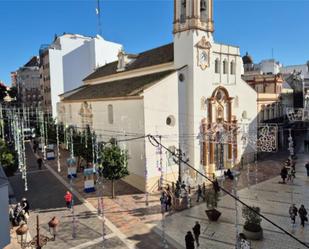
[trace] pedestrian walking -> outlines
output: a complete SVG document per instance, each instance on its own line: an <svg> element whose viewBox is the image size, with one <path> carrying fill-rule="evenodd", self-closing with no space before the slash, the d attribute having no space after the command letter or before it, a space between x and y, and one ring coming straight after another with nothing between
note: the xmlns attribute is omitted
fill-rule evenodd
<svg viewBox="0 0 309 249"><path fill-rule="evenodd" d="M280 174L282 179L282 183L285 184L286 182L285 181L287 177L288 173L288 171L286 167L284 165L281 170L281 173Z"/></svg>
<svg viewBox="0 0 309 249"><path fill-rule="evenodd" d="M213 181L213 188L216 194L220 191L220 188L219 183L216 177Z"/></svg>
<svg viewBox="0 0 309 249"><path fill-rule="evenodd" d="M308 161L305 165L305 166L307 173L308 178L309 176L309 163Z"/></svg>
<svg viewBox="0 0 309 249"><path fill-rule="evenodd" d="M165 192L162 192L160 199L161 207L161 212L164 213L164 209L166 213L167 209L167 198Z"/></svg>
<svg viewBox="0 0 309 249"><path fill-rule="evenodd" d="M199 243L200 229L201 229L200 225L198 221L196 221L195 226L193 228L194 237L197 245L197 247L199 247Z"/></svg>
<svg viewBox="0 0 309 249"><path fill-rule="evenodd" d="M33 149L34 153L36 153L38 148L38 143L37 145L36 139L33 144Z"/></svg>
<svg viewBox="0 0 309 249"><path fill-rule="evenodd" d="M306 221L308 221L306 207L305 209L304 205L301 205L301 206L298 211L301 222L301 224L304 228L305 222Z"/></svg>
<svg viewBox="0 0 309 249"><path fill-rule="evenodd" d="M166 200L166 208L169 210L167 211L171 211L172 202L172 198L170 193L167 193Z"/></svg>
<svg viewBox="0 0 309 249"><path fill-rule="evenodd" d="M191 231L188 231L185 237L186 249L193 249L195 248L194 243L194 239L192 234Z"/></svg>
<svg viewBox="0 0 309 249"><path fill-rule="evenodd" d="M72 208L72 201L73 197L71 193L69 192L71 191L67 191L65 196L64 197L66 204L67 208L70 209Z"/></svg>
<svg viewBox="0 0 309 249"><path fill-rule="evenodd" d="M289 214L291 219L293 223L294 225L295 223L295 222L297 214L298 211L296 206L294 205L296 204L292 204L289 209Z"/></svg>
<svg viewBox="0 0 309 249"><path fill-rule="evenodd" d="M203 199L202 193L202 189L200 185L198 185L197 194L197 198L196 202L199 202L199 199L202 198Z"/></svg>
<svg viewBox="0 0 309 249"><path fill-rule="evenodd" d="M43 162L42 158L40 157L37 159L38 169L41 170Z"/></svg>

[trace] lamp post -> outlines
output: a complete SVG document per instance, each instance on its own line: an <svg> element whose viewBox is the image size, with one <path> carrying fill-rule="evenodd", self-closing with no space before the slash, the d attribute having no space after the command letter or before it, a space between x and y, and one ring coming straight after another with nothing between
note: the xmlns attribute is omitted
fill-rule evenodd
<svg viewBox="0 0 309 249"><path fill-rule="evenodd" d="M37 215L36 218L37 222L36 227L36 235L32 240L28 241L27 240L28 231L29 229L26 224L22 224L16 231L18 244L19 243L20 244L22 249L31 248L40 249L48 243L48 242L57 240L56 239L57 232L57 228L60 222L59 221L56 217L53 217L51 221L48 223L49 229L50 232L53 237L48 237L44 235L40 234L39 219L39 215Z"/></svg>

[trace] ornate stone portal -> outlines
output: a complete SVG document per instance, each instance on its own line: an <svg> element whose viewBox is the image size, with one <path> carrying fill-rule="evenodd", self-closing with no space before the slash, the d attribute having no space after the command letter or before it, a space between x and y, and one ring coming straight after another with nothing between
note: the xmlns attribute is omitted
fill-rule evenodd
<svg viewBox="0 0 309 249"><path fill-rule="evenodd" d="M81 120L82 128L84 128L88 127L92 128L93 124L93 120L92 107L90 103L89 105L86 101L81 104L81 108L79 112L80 117L81 115Z"/></svg>
<svg viewBox="0 0 309 249"><path fill-rule="evenodd" d="M233 98L230 97L228 91L222 87L217 87L208 101L208 108L207 117L202 120L201 128L202 164L205 168L207 172L212 173L217 170L221 170L225 168L233 167L233 163L237 157L237 121L232 112L232 102Z"/></svg>

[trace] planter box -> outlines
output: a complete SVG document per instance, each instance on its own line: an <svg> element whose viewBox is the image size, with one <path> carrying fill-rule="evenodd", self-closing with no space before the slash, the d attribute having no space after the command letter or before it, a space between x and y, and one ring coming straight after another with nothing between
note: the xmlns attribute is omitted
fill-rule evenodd
<svg viewBox="0 0 309 249"><path fill-rule="evenodd" d="M263 238L263 229L262 229L258 232L253 232L249 231L244 228L243 230L243 234L245 235L247 239L252 240L262 240Z"/></svg>
<svg viewBox="0 0 309 249"><path fill-rule="evenodd" d="M211 209L209 210L205 210L207 216L210 221L217 221L221 215L221 211L220 213L219 211L215 209Z"/></svg>

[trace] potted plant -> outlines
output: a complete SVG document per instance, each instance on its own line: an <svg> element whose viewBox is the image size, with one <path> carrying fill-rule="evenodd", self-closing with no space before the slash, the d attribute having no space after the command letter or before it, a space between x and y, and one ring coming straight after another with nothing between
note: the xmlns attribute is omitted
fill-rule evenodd
<svg viewBox="0 0 309 249"><path fill-rule="evenodd" d="M260 225L262 220L260 216L259 217L260 209L261 208L252 206L251 208L244 206L242 210L242 215L245 220L245 223L243 228L243 232L247 239L256 240L261 240L263 237L263 231L261 225Z"/></svg>
<svg viewBox="0 0 309 249"><path fill-rule="evenodd" d="M220 213L216 208L217 208L217 204L219 200L219 198L218 193L212 188L208 190L207 189L205 197L207 208L207 210L205 210L207 216L210 221L217 221L221 215L221 211Z"/></svg>

